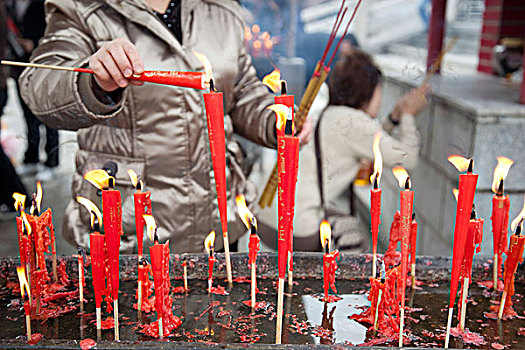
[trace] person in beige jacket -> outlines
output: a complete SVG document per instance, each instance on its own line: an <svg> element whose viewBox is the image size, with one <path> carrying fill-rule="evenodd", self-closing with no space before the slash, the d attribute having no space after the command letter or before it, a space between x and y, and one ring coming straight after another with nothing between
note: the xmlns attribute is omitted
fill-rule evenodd
<svg viewBox="0 0 525 350"><path fill-rule="evenodd" d="M347 57L343 57L332 70L327 89L322 89L314 104L327 106L318 122L319 147L321 151L321 158L325 207L322 204L319 187L315 141L307 144L301 149L295 206L294 227L294 250L321 251L319 235L319 225L325 217L325 208L329 213L346 216L350 216L350 188L361 166L361 159L374 160L372 146L374 135L378 132L383 132L380 147L385 167L392 167L398 164L412 170L416 165L420 147L420 138L415 123L415 116L427 103L425 96L428 90L428 85L410 92L399 100L385 125L381 125L377 118L381 103L381 72L369 55L355 48ZM265 243L272 245L277 222L275 210L263 210L259 217L259 230ZM359 237L345 237L346 244L340 245L347 251L358 252L366 247L365 236ZM395 137L389 134L394 128L394 124L398 124ZM326 101L321 101L324 95Z"/></svg>
<svg viewBox="0 0 525 350"><path fill-rule="evenodd" d="M231 136L236 133L268 148L276 145L274 113L265 108L273 103L273 97L256 77L243 41L244 26L239 3L227 0L47 0L46 8L48 26L44 37L32 55L32 62L75 67L89 66L95 71L93 75L46 70L26 69L20 80L23 97L37 117L52 127L78 131L79 150L76 156L76 171L73 176L72 199L67 208L63 232L68 241L84 247L88 246L89 214L73 200L79 194L99 203L96 189L82 178L90 170L102 167L108 161L117 162L116 186L123 194L123 225L122 250L130 252L136 243L132 189L126 170L132 169L139 174L152 194L152 210L159 226L159 238L163 241L169 238L172 252L199 252L203 250L203 240L210 231L217 230L220 238L220 227L202 91L149 84L138 86L125 79L146 69L154 70L202 71L203 67L192 51L203 53L211 61L216 88L224 93L226 139L227 143L227 172L230 242L235 242L246 230L237 215L233 201L236 195L244 193L249 204L256 202L256 189L246 179L241 170L243 155L238 143ZM215 248L222 249L222 239L216 239Z"/></svg>

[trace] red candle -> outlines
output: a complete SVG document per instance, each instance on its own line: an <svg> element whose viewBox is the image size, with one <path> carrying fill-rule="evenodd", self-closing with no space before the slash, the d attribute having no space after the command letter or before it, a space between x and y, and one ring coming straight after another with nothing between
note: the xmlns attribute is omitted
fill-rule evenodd
<svg viewBox="0 0 525 350"><path fill-rule="evenodd" d="M164 327L164 321L166 318L164 314L165 307L164 306L166 297L169 293L169 290L165 291L164 287L165 283L164 276L169 276L169 243L162 244L158 244L158 241L155 241L154 245L150 247L151 266L152 266L153 275L155 290L155 308L157 312L157 320L159 328L159 337L163 338L166 327Z"/></svg>
<svg viewBox="0 0 525 350"><path fill-rule="evenodd" d="M410 242L410 253L411 269L412 287L414 287L416 282L415 274L416 254L417 242L417 238L418 224L415 219L415 214L414 212L411 225Z"/></svg>
<svg viewBox="0 0 525 350"><path fill-rule="evenodd" d="M211 231L206 238L204 242L204 245L207 252L209 256L208 260L209 264L208 277L208 292L211 293L212 287L213 270L214 264L217 260L214 256L214 247L215 235L215 231Z"/></svg>
<svg viewBox="0 0 525 350"><path fill-rule="evenodd" d="M525 236L521 234L523 218L524 215L522 210L522 214L518 216L519 223L513 222L512 229L516 228L516 232L510 238L508 254L507 258L505 262L504 283L505 287L502 296L498 315L498 319L501 319L505 310L512 306L511 298L514 293L514 279L518 264L523 261L523 255L525 243Z"/></svg>
<svg viewBox="0 0 525 350"><path fill-rule="evenodd" d="M323 220L320 225L320 234L321 244L324 249L323 260L323 278L324 300L326 302L330 302L329 293L330 287L337 294L335 283L335 274L338 267L336 261L339 256L339 252L337 250L330 252L331 234L331 228L329 223L325 220Z"/></svg>
<svg viewBox="0 0 525 350"><path fill-rule="evenodd" d="M382 135L381 131L375 134L373 142L374 166L374 172L370 179L373 184L373 188L371 190L371 205L370 210L371 220L372 242L373 261L372 262L372 277L376 277L376 271L377 249L380 219L381 207L381 195L382 191L379 187L380 177L381 177L383 164L382 157L380 150L380 142Z"/></svg>
<svg viewBox="0 0 525 350"><path fill-rule="evenodd" d="M393 170L394 174L398 180L400 187L404 186L404 190L400 192L400 224L401 246L401 265L400 288L401 309L399 347L403 345L404 309L405 305L406 282L408 270L408 265L409 247L411 235L413 206L414 192L410 190L410 179L406 170L400 167L395 167Z"/></svg>
<svg viewBox="0 0 525 350"><path fill-rule="evenodd" d="M102 210L104 219L103 223L109 264L109 272L108 281L112 282L107 284L110 285L110 292L113 300L118 300L119 278L119 256L120 242L122 231L122 217L121 208L122 202L119 190L109 189L102 191Z"/></svg>
<svg viewBox="0 0 525 350"><path fill-rule="evenodd" d="M139 264L143 254L143 240L144 226L146 225L145 221L143 217L144 214L150 215L152 214L151 201L151 192L147 191L143 192L143 182L132 169L128 169L127 173L130 177L132 183L136 190L134 194L135 222L136 226L136 230L138 249L138 256Z"/></svg>
<svg viewBox="0 0 525 350"><path fill-rule="evenodd" d="M202 90L206 89L206 74L203 72L175 71L153 71L149 70L144 72L140 75L134 75L127 79L146 82L167 85L197 89Z"/></svg>
<svg viewBox="0 0 525 350"><path fill-rule="evenodd" d="M450 330L454 305L457 292L461 266L463 258L467 236L470 217L474 199L478 175L473 172L473 161L459 156L452 156L447 159L460 171L467 170L467 174L459 174L458 198L454 236L453 249L453 255L451 281L449 304L449 311L445 344L445 348L447 348L450 334Z"/></svg>
<svg viewBox="0 0 525 350"><path fill-rule="evenodd" d="M491 215L493 238L493 250L494 248L493 259L494 263L493 268L493 287L496 291L498 283L498 279L501 277L502 253L507 251L507 228L509 217L510 202L509 197L504 195L504 181L513 162L513 161L505 157L497 157L498 163L494 170L492 190L495 194L492 201L492 217Z"/></svg>
<svg viewBox="0 0 525 350"><path fill-rule="evenodd" d="M226 174L226 158L225 153L226 149L225 142L224 117L223 96L223 92L214 92L213 79L210 84L210 93L204 93L204 101L205 105L212 162L216 186L218 206L224 243L227 271L227 277L230 284L232 283L231 267L229 249L227 214L227 197Z"/></svg>

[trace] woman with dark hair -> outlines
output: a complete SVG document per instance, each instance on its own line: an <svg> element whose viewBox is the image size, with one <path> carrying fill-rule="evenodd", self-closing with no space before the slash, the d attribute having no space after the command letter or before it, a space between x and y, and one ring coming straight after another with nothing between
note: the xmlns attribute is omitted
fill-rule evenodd
<svg viewBox="0 0 525 350"><path fill-rule="evenodd" d="M427 103L425 96L428 86L411 91L399 100L384 126L376 119L381 105L381 71L368 54L356 49L339 61L332 71L329 81L329 104L322 114L317 124L314 141L304 146L301 151L296 196L294 227L294 250L320 251L319 225L322 220L328 217L351 217L351 187L361 164L360 159L373 160L372 146L374 135L378 132L383 132L380 147L385 167L400 165L409 169L415 167L420 147L420 138L415 123L415 116ZM352 229L352 220L348 220L342 224L344 232L334 232L335 241L339 238L337 245L346 251L358 253L367 249L367 235ZM270 227L275 230L275 213L265 210L258 223L265 233ZM268 245L275 239L275 235L267 234L262 238ZM396 138L388 134L397 126Z"/></svg>

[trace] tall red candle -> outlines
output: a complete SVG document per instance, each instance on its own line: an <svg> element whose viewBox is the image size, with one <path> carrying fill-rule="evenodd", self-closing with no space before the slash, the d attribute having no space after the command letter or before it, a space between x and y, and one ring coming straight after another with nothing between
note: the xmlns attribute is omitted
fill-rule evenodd
<svg viewBox="0 0 525 350"><path fill-rule="evenodd" d="M371 203L370 210L371 220L372 242L373 261L372 262L372 277L375 278L376 272L377 249L380 220L381 206L381 195L382 191L379 187L380 177L381 177L383 164L382 157L380 150L380 141L382 136L381 131L375 134L372 148L374 156L374 172L371 177L371 182L373 183L373 187L370 192L371 196Z"/></svg>
<svg viewBox="0 0 525 350"><path fill-rule="evenodd" d="M495 194L492 201L492 214L491 219L492 223L493 243L493 287L496 291L498 287L498 280L501 275L502 257L502 253L507 251L507 229L509 218L510 201L508 196L504 196L504 181L507 176L511 166L515 162L505 157L497 157L498 163L494 170L492 186L492 190Z"/></svg>
<svg viewBox="0 0 525 350"><path fill-rule="evenodd" d="M214 91L213 80L210 86L210 93L203 93L205 106L211 154L217 194L217 198L226 258L227 272L228 283L232 283L231 267L229 249L227 209L227 195L226 172L226 148L225 141L224 118L223 93Z"/></svg>
<svg viewBox="0 0 525 350"><path fill-rule="evenodd" d="M102 299L103 293L105 289L105 237L98 232L94 232L90 234L90 254L91 258L92 278L92 282L94 290L96 308L101 308Z"/></svg>
<svg viewBox="0 0 525 350"><path fill-rule="evenodd" d="M445 348L448 348L449 339L454 305L457 293L460 271L464 253L467 236L470 217L474 199L478 175L473 172L473 160L469 160L459 156L452 156L447 159L461 172L467 170L467 174L459 174L458 198L453 246L453 255L450 292L449 305L449 311L447 325L447 331L445 341Z"/></svg>
<svg viewBox="0 0 525 350"><path fill-rule="evenodd" d="M103 223L105 235L109 265L109 271L110 275L107 279L111 281L111 296L114 300L118 300L119 280L119 257L120 241L122 233L122 215L121 208L122 204L121 195L118 190L109 189L109 190L102 190Z"/></svg>
<svg viewBox="0 0 525 350"><path fill-rule="evenodd" d="M155 290L155 308L157 312L157 318L159 322L159 329L165 330L160 324L161 320L165 320L164 312L165 293L169 293L169 291L164 290L164 276L169 276L169 272L166 268L166 260L169 260L169 243L161 244L159 244L157 240L150 248L151 265L152 267ZM159 336L163 336L164 334L159 333Z"/></svg>

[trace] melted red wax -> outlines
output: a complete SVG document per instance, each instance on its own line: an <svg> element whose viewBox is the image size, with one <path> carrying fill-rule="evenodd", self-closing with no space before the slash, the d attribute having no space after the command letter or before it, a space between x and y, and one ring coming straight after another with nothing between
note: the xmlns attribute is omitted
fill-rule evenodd
<svg viewBox="0 0 525 350"><path fill-rule="evenodd" d="M105 330L114 328L114 319L113 317L109 317L105 320L102 320L101 323L101 328Z"/></svg>
<svg viewBox="0 0 525 350"><path fill-rule="evenodd" d="M336 302L340 300L342 300L342 298L336 295L329 295L328 297L321 299L325 302L329 303Z"/></svg>
<svg viewBox="0 0 525 350"><path fill-rule="evenodd" d="M518 332L516 333L521 336L525 336L525 327L521 327L523 328L519 328Z"/></svg>
<svg viewBox="0 0 525 350"><path fill-rule="evenodd" d="M491 346L493 349L500 350L505 349L505 346L501 344L495 342L491 344Z"/></svg>
<svg viewBox="0 0 525 350"><path fill-rule="evenodd" d="M493 289L493 281L491 280L487 280L485 281L479 281L477 282L478 286L483 287L489 289ZM504 284L502 280L498 280L498 286L497 290L501 292L504 288Z"/></svg>
<svg viewBox="0 0 525 350"><path fill-rule="evenodd" d="M260 302L255 302L255 310L258 310L265 309L268 307L268 303L264 301L258 301ZM245 305L249 307L251 307L251 300L246 300L242 302Z"/></svg>
<svg viewBox="0 0 525 350"><path fill-rule="evenodd" d="M82 350L88 350L96 346L97 344L94 340L90 338L86 338L79 342L81 343L79 344Z"/></svg>
<svg viewBox="0 0 525 350"><path fill-rule="evenodd" d="M229 294L225 289L224 287L220 286L216 287L211 287L210 293L220 295L229 295Z"/></svg>
<svg viewBox="0 0 525 350"><path fill-rule="evenodd" d="M240 337L240 341L244 343L255 343L261 339L262 338L258 335L241 335Z"/></svg>
<svg viewBox="0 0 525 350"><path fill-rule="evenodd" d="M163 319L163 336L166 337L170 336L172 331L180 326L183 322L177 316L171 315L167 315L170 316ZM148 324L140 325L140 332L151 337L159 338L159 333L158 320Z"/></svg>
<svg viewBox="0 0 525 350"><path fill-rule="evenodd" d="M238 277L232 280L235 282L238 283L251 283L251 278L246 276L240 276L242 277Z"/></svg>
<svg viewBox="0 0 525 350"><path fill-rule="evenodd" d="M32 334L31 335L31 340L29 340L26 342L30 345L34 345L40 341L43 337L43 335L39 333L34 333Z"/></svg>
<svg viewBox="0 0 525 350"><path fill-rule="evenodd" d="M359 346L372 346L380 344L387 344L398 340L398 335L396 335L392 337L382 337L374 339L371 340L365 343L359 344Z"/></svg>
<svg viewBox="0 0 525 350"><path fill-rule="evenodd" d="M70 284L69 278L66 271L66 261L65 259L61 259L60 264L58 267L59 282L64 286L66 286Z"/></svg>
<svg viewBox="0 0 525 350"><path fill-rule="evenodd" d="M142 311L146 313L150 313L150 312L154 311L154 306L155 298L153 297L150 298L142 301ZM138 307L137 303L134 303L133 306L134 309L138 309Z"/></svg>
<svg viewBox="0 0 525 350"><path fill-rule="evenodd" d="M184 287L182 286L178 286L180 287L176 287L172 289L172 292L176 294L184 294L186 291Z"/></svg>
<svg viewBox="0 0 525 350"><path fill-rule="evenodd" d="M451 335L457 338L461 338L464 343L471 344L478 346L487 344L483 336L477 333L473 332L471 332L467 329L463 330L463 331L457 327L453 327L450 331Z"/></svg>

